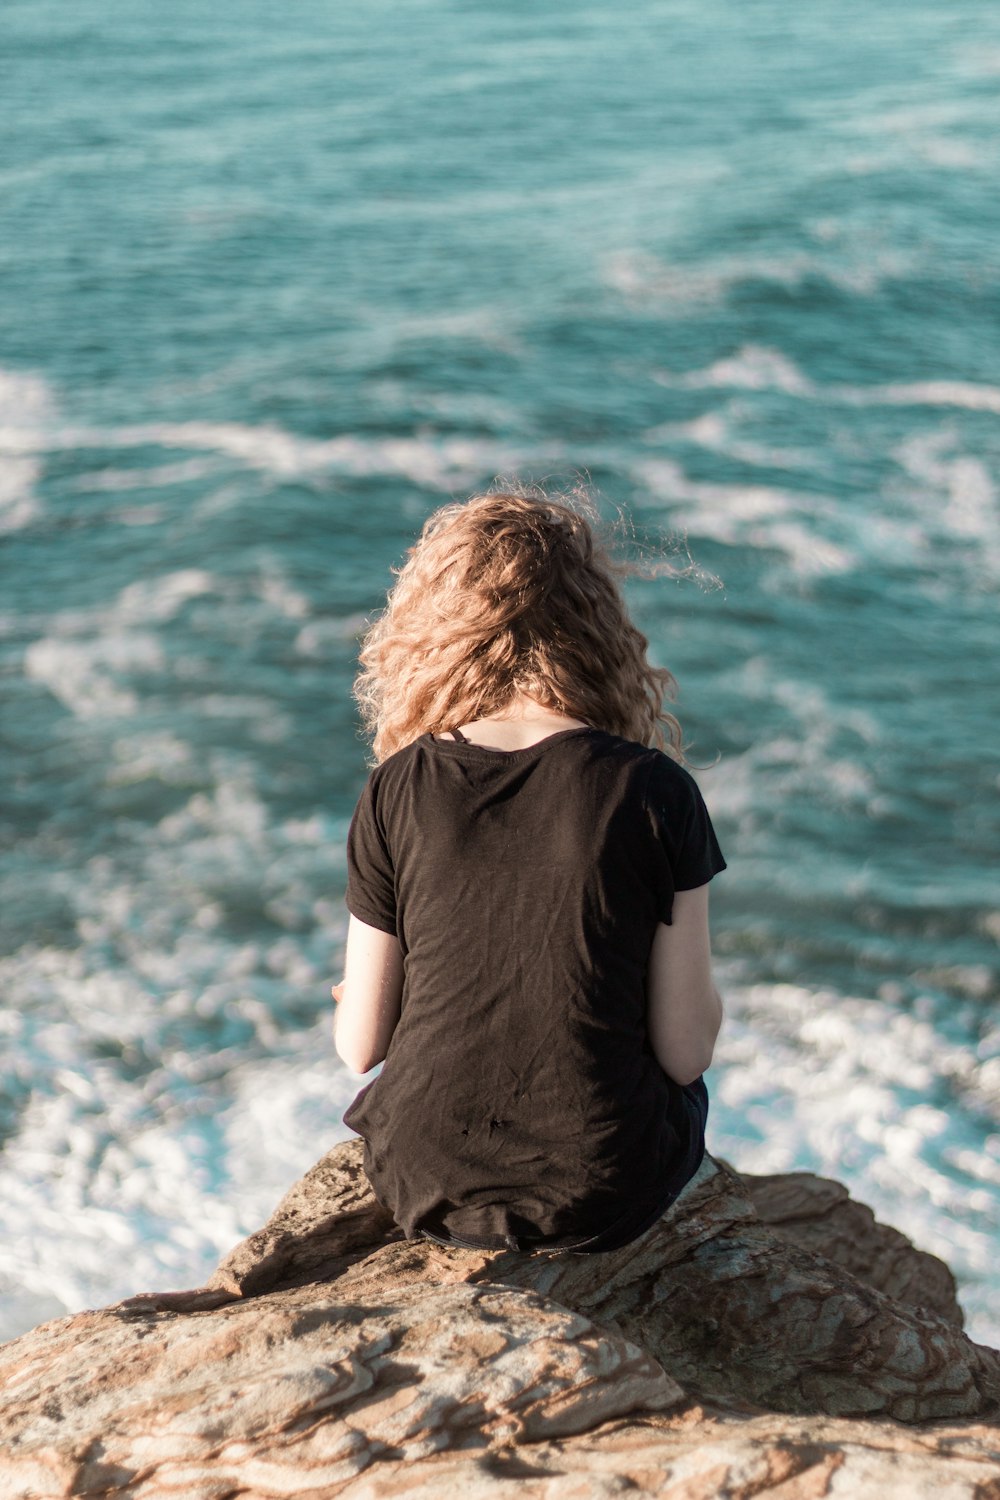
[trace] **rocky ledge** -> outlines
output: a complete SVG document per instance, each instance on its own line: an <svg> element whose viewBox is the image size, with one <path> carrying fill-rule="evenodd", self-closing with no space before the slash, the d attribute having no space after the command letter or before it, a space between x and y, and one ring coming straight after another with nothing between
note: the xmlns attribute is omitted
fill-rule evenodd
<svg viewBox="0 0 1000 1500"><path fill-rule="evenodd" d="M87 1496L144 1500L386 1499L418 1493L469 1500L597 1500L624 1494L686 1500L767 1496L788 1500L817 1497L1000 1500L1000 1354L966 1338L949 1269L882 1224L838 1184L806 1174L753 1178L710 1159L669 1214L635 1244L598 1257L460 1251L404 1240L369 1192L356 1141L334 1147L290 1192L265 1227L235 1248L202 1289L137 1297L107 1309L49 1323L0 1348L0 1498Z"/></svg>

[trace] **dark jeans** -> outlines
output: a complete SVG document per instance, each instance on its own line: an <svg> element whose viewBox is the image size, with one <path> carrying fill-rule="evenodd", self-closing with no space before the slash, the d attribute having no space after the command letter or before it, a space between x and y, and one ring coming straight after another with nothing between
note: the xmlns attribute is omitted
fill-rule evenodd
<svg viewBox="0 0 1000 1500"><path fill-rule="evenodd" d="M566 1248L573 1253L588 1254L620 1249L632 1242L650 1229L672 1204L698 1170L705 1155L705 1133L709 1104L707 1089L700 1076L691 1085L679 1086L671 1112L673 1122L685 1147L682 1156L664 1184L662 1194L655 1209L638 1220L632 1220L625 1226L613 1225L587 1240Z"/></svg>

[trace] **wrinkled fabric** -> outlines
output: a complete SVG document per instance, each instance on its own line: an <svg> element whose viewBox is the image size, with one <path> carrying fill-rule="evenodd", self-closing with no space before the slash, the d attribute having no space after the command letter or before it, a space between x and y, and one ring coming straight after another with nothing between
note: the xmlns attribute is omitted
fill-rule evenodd
<svg viewBox="0 0 1000 1500"><path fill-rule="evenodd" d="M648 1040L644 980L656 924L671 921L674 892L702 885L726 867L704 801L692 776L664 754L599 730L573 728L519 751L500 751L425 735L374 769L358 802L348 837L348 908L360 921L397 935L405 959L402 1010L381 1074L357 1096L344 1121L366 1140L365 1165L375 1193L411 1238L422 1233L486 1248L628 1242L655 1221L700 1163L704 1140L694 1137L692 1099L661 1071Z"/></svg>

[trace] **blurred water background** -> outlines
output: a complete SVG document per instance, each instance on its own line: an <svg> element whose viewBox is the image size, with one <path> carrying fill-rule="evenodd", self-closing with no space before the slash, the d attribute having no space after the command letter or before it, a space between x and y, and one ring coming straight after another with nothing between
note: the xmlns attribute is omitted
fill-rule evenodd
<svg viewBox="0 0 1000 1500"><path fill-rule="evenodd" d="M701 576L630 584L636 617L681 684L680 715L700 774L730 868L713 886L715 949L729 1016L712 1076L711 1148L751 1171L808 1168L832 1175L956 1270L974 1336L1000 1344L1000 1020L997 1009L997 758L1000 139L1000 11L983 0L812 0L635 0L635 4L361 0L361 4L6 0L0 177L0 471L3 806L0 1274L4 1332L143 1289L194 1284L335 1139L357 1083L332 1054L328 989L342 959L345 828L367 767L349 695L358 631L427 512L506 473L566 485L585 472L608 510L624 504L640 530L683 536Z"/></svg>

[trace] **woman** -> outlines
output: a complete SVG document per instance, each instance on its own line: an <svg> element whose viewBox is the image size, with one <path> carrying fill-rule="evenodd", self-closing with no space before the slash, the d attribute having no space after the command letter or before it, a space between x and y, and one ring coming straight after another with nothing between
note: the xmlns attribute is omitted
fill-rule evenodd
<svg viewBox="0 0 1000 1500"><path fill-rule="evenodd" d="M359 801L348 836L348 940L336 1025L336 1049L361 1074L385 1060L383 1073L354 1100L344 1120L366 1139L365 1166L375 1192L408 1234L466 1247L595 1251L619 1248L650 1228L689 1180L702 1160L707 1097L701 1077L711 1058L723 1011L710 969L707 881L726 866L697 785L684 767L679 725L662 707L674 679L646 661L646 641L632 621L584 509L531 490L485 494L432 515L363 647L357 692L378 760Z"/></svg>

